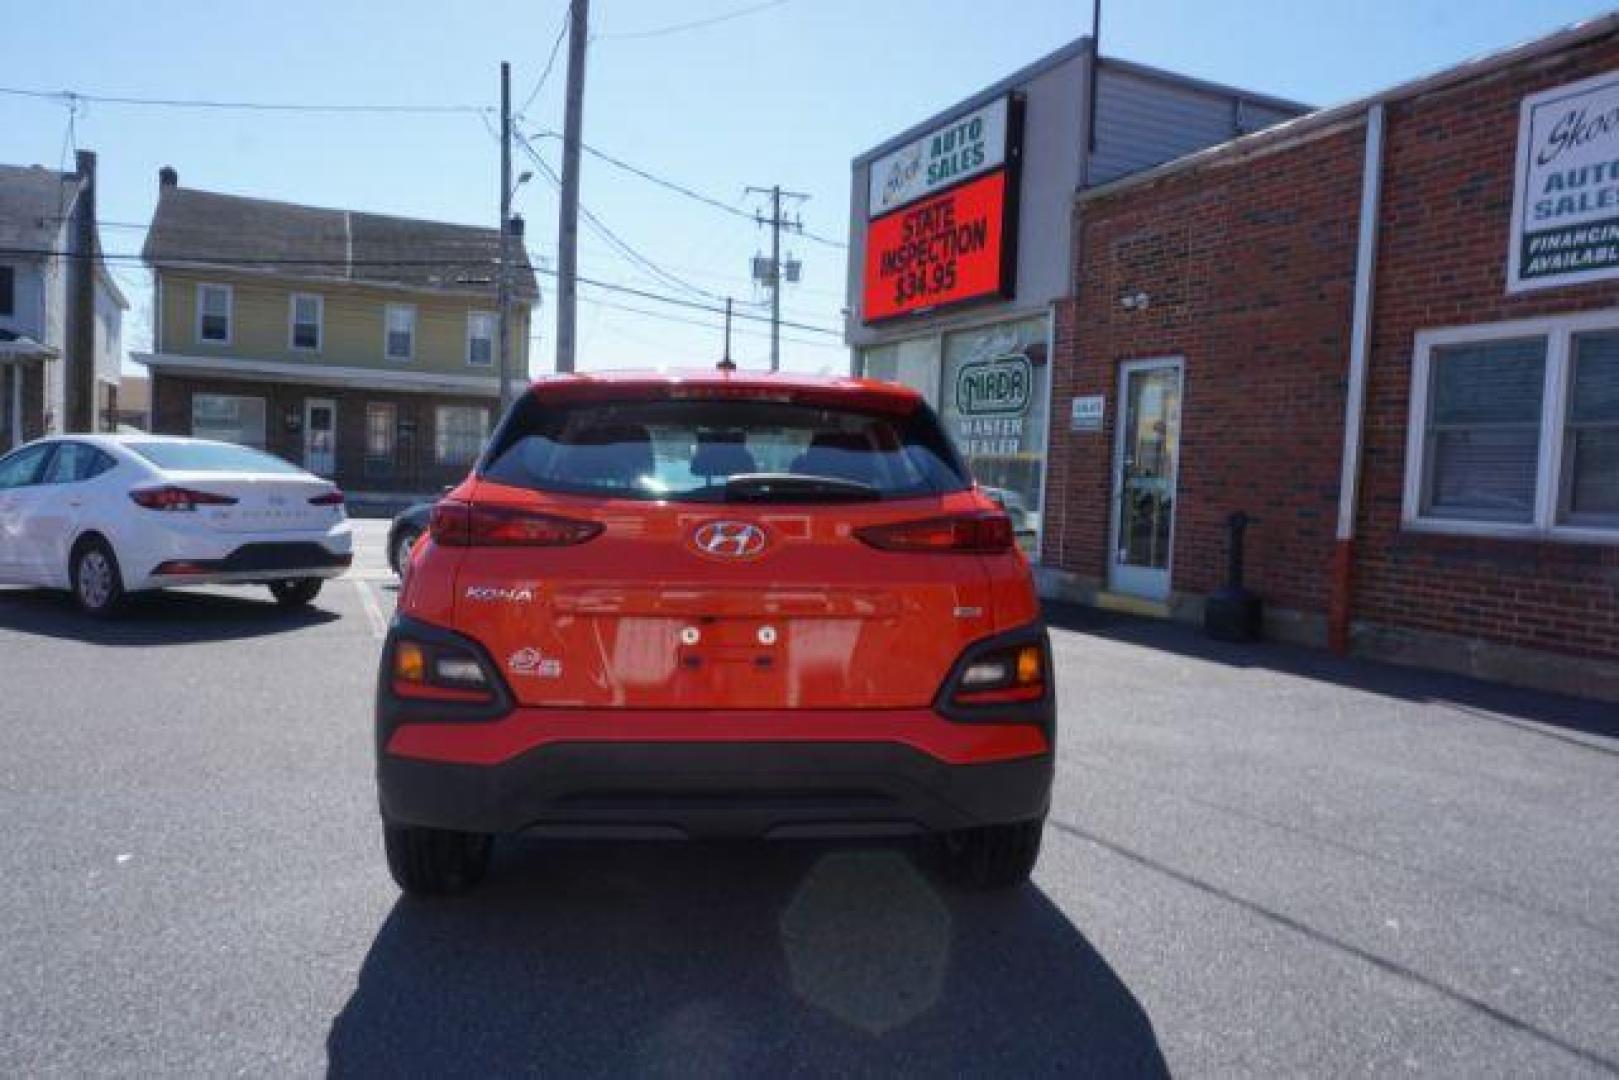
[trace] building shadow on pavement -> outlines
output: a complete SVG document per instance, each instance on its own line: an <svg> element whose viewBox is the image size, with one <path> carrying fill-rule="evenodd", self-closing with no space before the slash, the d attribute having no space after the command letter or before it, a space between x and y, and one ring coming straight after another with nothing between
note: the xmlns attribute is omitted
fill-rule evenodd
<svg viewBox="0 0 1619 1080"><path fill-rule="evenodd" d="M1073 924L1033 885L1001 895L962 894L940 885L901 848L834 849L786 844L585 846L512 842L500 849L483 890L464 898L430 902L401 898L372 943L352 996L329 1030L330 1075L538 1073L768 1075L791 1070L840 1073L1167 1075L1152 1026L1135 997Z"/></svg>
<svg viewBox="0 0 1619 1080"><path fill-rule="evenodd" d="M1048 602L1043 609L1049 627L1232 667L1260 669L1326 682L1342 687L1417 703L1443 702L1479 721L1506 724L1561 739L1566 736L1544 730L1546 726L1584 735L1619 739L1619 710L1611 703L1494 683L1468 677L1354 657L1342 657L1327 651L1273 642L1235 643L1212 640L1198 627L1179 622L1108 611L1099 608ZM1587 748L1619 753L1619 749L1576 738L1569 740Z"/></svg>
<svg viewBox="0 0 1619 1080"><path fill-rule="evenodd" d="M290 632L334 621L341 616L323 607L324 593L311 608L281 609L263 588L234 594L172 590L138 593L128 597L125 608L113 619L97 619L80 611L65 591L0 588L0 630L44 637L118 647L150 647L255 638Z"/></svg>

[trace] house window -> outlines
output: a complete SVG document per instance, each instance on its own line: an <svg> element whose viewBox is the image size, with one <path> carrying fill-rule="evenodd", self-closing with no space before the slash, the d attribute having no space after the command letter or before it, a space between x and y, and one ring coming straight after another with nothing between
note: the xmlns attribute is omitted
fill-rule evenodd
<svg viewBox="0 0 1619 1080"><path fill-rule="evenodd" d="M1419 333L1414 358L1404 517L1408 528L1505 536L1544 536L1619 542L1619 313L1609 312Z"/></svg>
<svg viewBox="0 0 1619 1080"><path fill-rule="evenodd" d="M467 361L470 365L486 367L492 365L497 324L497 315L487 312L469 312L468 317L467 342Z"/></svg>
<svg viewBox="0 0 1619 1080"><path fill-rule="evenodd" d="M266 400L260 397L199 393L194 393L192 397L192 414L191 433L194 437L211 439L243 445L263 450L266 444Z"/></svg>
<svg viewBox="0 0 1619 1080"><path fill-rule="evenodd" d="M311 294L293 294L290 299L291 347L300 350L319 350L322 344L323 324L323 297Z"/></svg>
<svg viewBox="0 0 1619 1080"><path fill-rule="evenodd" d="M0 266L0 316L11 316L15 314L15 269L10 266Z"/></svg>
<svg viewBox="0 0 1619 1080"><path fill-rule="evenodd" d="M232 290L230 286L213 284L198 284L197 289L197 340L204 342L229 344L232 336Z"/></svg>
<svg viewBox="0 0 1619 1080"><path fill-rule="evenodd" d="M472 463L481 451L489 431L489 409L481 406L442 405L437 407L435 415L435 461L441 465L464 465Z"/></svg>
<svg viewBox="0 0 1619 1080"><path fill-rule="evenodd" d="M409 360L413 357L416 320L416 310L414 306L389 304L385 309L385 356L391 360Z"/></svg>

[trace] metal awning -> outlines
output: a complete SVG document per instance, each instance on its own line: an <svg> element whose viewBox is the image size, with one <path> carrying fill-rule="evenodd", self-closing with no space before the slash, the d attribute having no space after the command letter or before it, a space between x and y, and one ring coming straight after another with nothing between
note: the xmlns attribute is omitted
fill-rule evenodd
<svg viewBox="0 0 1619 1080"><path fill-rule="evenodd" d="M232 357L200 357L169 353L138 353L130 353L131 359L153 370L174 374L192 374L211 378L259 381L416 393L446 393L496 397L498 380L495 375L464 375L421 370L389 370ZM509 381L514 391L520 392L528 387L528 379L514 378Z"/></svg>
<svg viewBox="0 0 1619 1080"><path fill-rule="evenodd" d="M60 355L57 350L34 339L14 331L0 328L0 363L12 363L41 362L56 358Z"/></svg>

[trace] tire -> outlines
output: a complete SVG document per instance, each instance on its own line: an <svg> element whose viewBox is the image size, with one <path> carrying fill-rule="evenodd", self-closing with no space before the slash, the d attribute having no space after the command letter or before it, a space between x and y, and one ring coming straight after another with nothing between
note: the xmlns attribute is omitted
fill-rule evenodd
<svg viewBox="0 0 1619 1080"><path fill-rule="evenodd" d="M402 578L406 575L410 553L417 540L421 535L421 529L407 528L400 532L394 541L389 555L395 574Z"/></svg>
<svg viewBox="0 0 1619 1080"><path fill-rule="evenodd" d="M943 876L956 884L975 890L998 890L1014 888L1028 881L1038 859L1044 823L1042 818L1033 821L971 828L943 834L937 838L936 851Z"/></svg>
<svg viewBox="0 0 1619 1080"><path fill-rule="evenodd" d="M310 605L320 592L323 582L318 578L300 578L270 582L269 588L276 602L283 608L301 608Z"/></svg>
<svg viewBox="0 0 1619 1080"><path fill-rule="evenodd" d="M121 609L126 596L117 559L109 545L99 538L92 537L83 541L75 547L70 560L70 581L73 597L81 611L98 618L112 617Z"/></svg>
<svg viewBox="0 0 1619 1080"><path fill-rule="evenodd" d="M463 893L475 887L485 876L492 848L492 838L488 835L410 826L384 824L384 844L390 873L399 888L409 894L423 896L442 896Z"/></svg>

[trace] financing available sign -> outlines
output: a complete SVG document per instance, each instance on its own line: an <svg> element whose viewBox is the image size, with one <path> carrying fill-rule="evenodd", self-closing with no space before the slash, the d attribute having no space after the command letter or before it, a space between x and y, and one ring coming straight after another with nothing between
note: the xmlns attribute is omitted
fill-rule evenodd
<svg viewBox="0 0 1619 1080"><path fill-rule="evenodd" d="M1521 107L1507 280L1508 292L1619 278L1619 73L1611 73L1524 97Z"/></svg>

